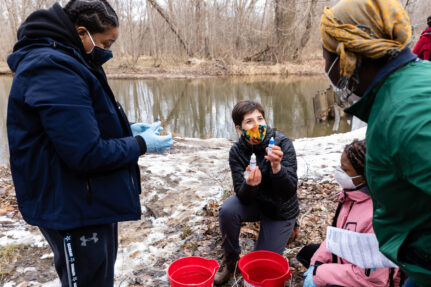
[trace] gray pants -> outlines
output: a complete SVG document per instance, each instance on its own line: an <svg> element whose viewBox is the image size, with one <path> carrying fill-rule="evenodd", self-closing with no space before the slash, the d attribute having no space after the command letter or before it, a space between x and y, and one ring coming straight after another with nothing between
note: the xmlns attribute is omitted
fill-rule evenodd
<svg viewBox="0 0 431 287"><path fill-rule="evenodd" d="M254 203L247 205L242 204L236 195L233 195L224 202L221 207L219 213L219 220L222 237L224 240L223 247L225 251L238 254L242 251L239 245L239 237L241 225L241 222L251 222L260 221L260 230L258 239L255 246L254 250L267 250L282 254L285 248L295 224L296 219L284 220L274 220L269 218L262 214L257 203Z"/></svg>

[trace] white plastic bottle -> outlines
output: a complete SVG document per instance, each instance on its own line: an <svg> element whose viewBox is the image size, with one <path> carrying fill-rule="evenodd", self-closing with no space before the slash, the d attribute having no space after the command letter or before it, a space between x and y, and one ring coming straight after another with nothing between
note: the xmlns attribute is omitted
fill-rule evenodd
<svg viewBox="0 0 431 287"><path fill-rule="evenodd" d="M272 149L275 143L274 139L272 136L271 139L269 141L268 150L268 154L271 154L272 153Z"/></svg>
<svg viewBox="0 0 431 287"><path fill-rule="evenodd" d="M252 153L250 161L250 171L252 171L255 167L256 169L256 157L254 153Z"/></svg>

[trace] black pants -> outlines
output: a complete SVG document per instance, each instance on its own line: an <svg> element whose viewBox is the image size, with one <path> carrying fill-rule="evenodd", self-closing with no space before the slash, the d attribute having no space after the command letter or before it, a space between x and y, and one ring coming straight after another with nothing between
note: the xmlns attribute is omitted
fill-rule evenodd
<svg viewBox="0 0 431 287"><path fill-rule="evenodd" d="M55 230L39 227L54 253L54 261L55 267L61 281L62 287L82 286L108 287L114 285L114 266L116 258L118 246L118 228L117 223L84 227L66 231ZM69 253L65 253L65 236L71 236L71 243L73 254L73 259L69 258ZM73 261L73 266L68 265L68 260Z"/></svg>
<svg viewBox="0 0 431 287"><path fill-rule="evenodd" d="M260 221L260 227L259 236L255 246L254 250L267 250L282 254L285 249L291 233L295 225L296 219L282 220L274 220L267 217L262 214L258 205L254 203L247 205L242 204L236 195L233 195L224 202L220 209L219 216L219 220L222 236L225 238L223 246L224 250L228 252L239 254L241 251L239 243L239 238L241 226L241 222L251 222Z"/></svg>

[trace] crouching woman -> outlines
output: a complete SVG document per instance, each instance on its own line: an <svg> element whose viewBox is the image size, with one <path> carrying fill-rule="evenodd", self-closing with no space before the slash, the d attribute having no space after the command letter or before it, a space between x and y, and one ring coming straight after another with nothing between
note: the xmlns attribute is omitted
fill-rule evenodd
<svg viewBox="0 0 431 287"><path fill-rule="evenodd" d="M241 250L239 244L239 235L242 222L253 222L260 221L260 230L258 239L255 245L255 250L268 250L282 254L295 224L295 219L299 212L297 193L296 154L292 143L286 136L273 130L266 125L264 109L260 103L246 100L237 103L232 112L232 116L237 132L241 135L238 141L234 143L230 151L229 159L235 194L226 200L220 209L219 218L221 232L223 239L224 258L215 278L215 285L223 284L228 281L235 268ZM254 153L257 166L251 170L249 164ZM274 138L274 144L268 149L270 138Z"/></svg>

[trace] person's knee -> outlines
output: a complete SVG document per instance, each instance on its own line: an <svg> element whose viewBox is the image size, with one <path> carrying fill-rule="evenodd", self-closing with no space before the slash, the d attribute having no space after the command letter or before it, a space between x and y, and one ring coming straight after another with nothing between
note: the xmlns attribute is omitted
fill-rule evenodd
<svg viewBox="0 0 431 287"><path fill-rule="evenodd" d="M219 217L221 221L227 220L230 221L238 219L239 217L237 210L233 205L222 205L220 209L219 210Z"/></svg>

